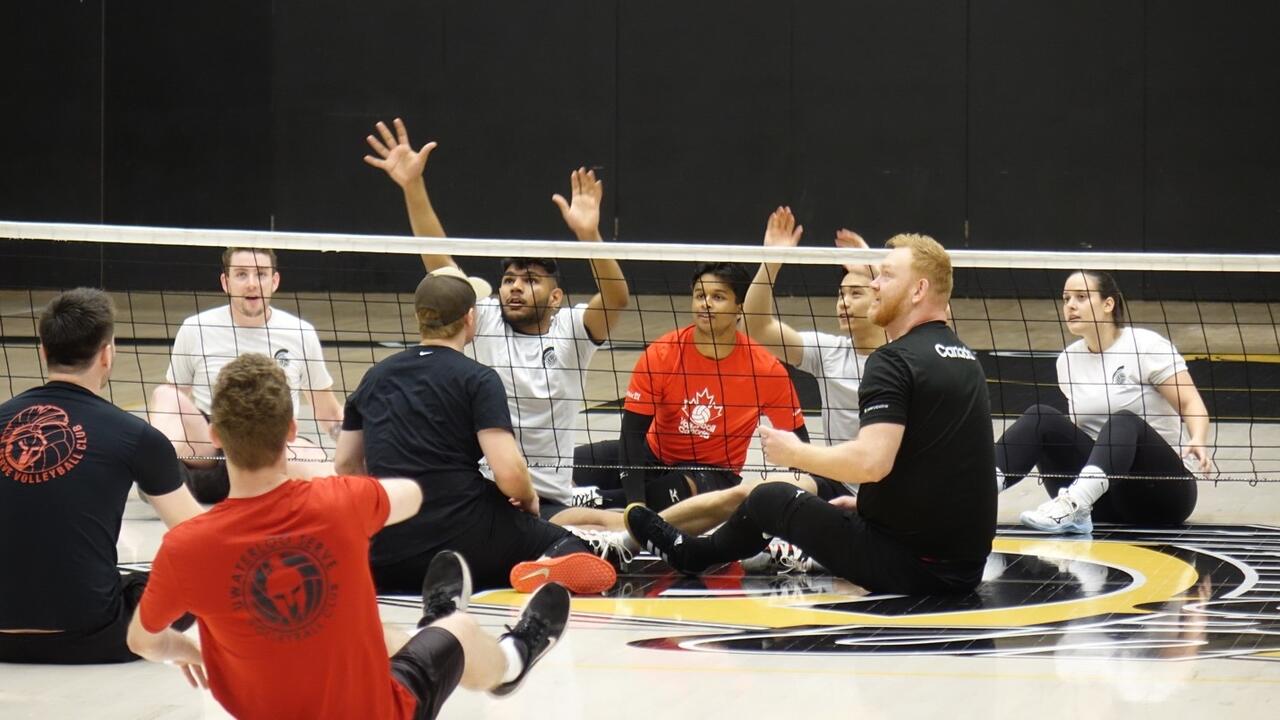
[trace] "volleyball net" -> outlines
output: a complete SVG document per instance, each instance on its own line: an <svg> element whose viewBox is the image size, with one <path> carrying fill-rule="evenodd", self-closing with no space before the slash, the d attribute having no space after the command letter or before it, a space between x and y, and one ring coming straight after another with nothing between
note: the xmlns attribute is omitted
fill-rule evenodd
<svg viewBox="0 0 1280 720"><path fill-rule="evenodd" d="M872 250L830 246L764 247L747 237L742 245L551 241L320 234L1 222L0 315L0 401L43 383L47 375L38 355L37 321L40 311L60 290L85 284L110 291L116 303L116 363L104 396L131 412L154 419L158 389L169 384L171 365L192 352L174 346L184 321L230 304L221 279L223 249L244 247L276 250L280 284L268 304L314 326L321 358L276 356L279 362L324 367L329 389L340 402L356 387L370 366L420 341L412 294L425 269L421 255L449 256L469 274L487 278L502 298L503 258L553 260L559 272L562 315L589 301L607 279L593 276L591 261L617 260L628 294L622 307L600 307L608 316L607 334L582 352L579 366L545 354L508 353L498 374L524 378L508 387L514 422L572 423L572 443L579 447L615 439L633 370L646 349L671 332L694 324L694 270L702 263L739 263L749 277L769 283L765 315L795 332L784 338L849 337L867 324L842 291L849 267L876 266L885 255L881 238L869 238ZM976 353L986 373L996 434L1032 405L1067 408L1058 372L1058 356L1077 339L1063 321L1063 282L1077 270L1111 271L1124 293L1128 323L1172 341L1209 412L1214 470L1201 477L1217 482L1274 482L1280 479L1280 334L1276 329L1278 305L1268 299L1280 269L1280 255L1242 255L949 250L955 271L950 320L961 340ZM856 416L856 402L833 388L857 383L827 366L817 377L793 364L787 368L814 442L833 442L833 415ZM526 452L531 466L613 465L558 447ZM333 444L323 416L304 402L299 409L301 433L331 454ZM566 379L578 387L571 414L549 412L549 387ZM739 395L684 407L693 423L711 423L719 405L753 402ZM480 328L487 333L538 335L508 319ZM868 355L874 349L864 332L851 340L857 354ZM783 342L767 348L781 359L799 360ZM766 470L754 449L743 471ZM758 317L738 320L741 331L757 326ZM548 379L562 365L567 377ZM508 318L498 299L493 310Z"/></svg>

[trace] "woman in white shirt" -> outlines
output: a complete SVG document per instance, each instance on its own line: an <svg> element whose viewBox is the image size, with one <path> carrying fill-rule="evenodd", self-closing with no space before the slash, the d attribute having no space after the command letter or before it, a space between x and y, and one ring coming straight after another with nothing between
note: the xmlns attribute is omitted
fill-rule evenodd
<svg viewBox="0 0 1280 720"><path fill-rule="evenodd" d="M997 442L997 480L1002 490L1021 480L1035 465L1051 498L1036 509L1021 513L1022 524L1047 532L1091 533L1093 521L1170 526L1183 522L1194 509L1197 495L1195 471L1209 472L1209 414L1180 354L1170 341L1154 332L1127 326L1123 297L1112 275L1095 270L1072 273L1063 287L1063 318L1070 333L1080 338L1061 353L1056 363L1059 386L1068 401L1067 414L1047 405L1035 405L1020 417Z"/></svg>

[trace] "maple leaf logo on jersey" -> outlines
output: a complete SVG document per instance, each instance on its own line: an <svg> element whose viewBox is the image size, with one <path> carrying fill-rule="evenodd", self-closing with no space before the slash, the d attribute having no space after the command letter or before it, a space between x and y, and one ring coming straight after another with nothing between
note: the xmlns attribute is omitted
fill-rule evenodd
<svg viewBox="0 0 1280 720"><path fill-rule="evenodd" d="M679 425L679 433L695 435L703 439L709 439L717 428L716 421L724 415L724 406L716 404L714 396L705 388L690 398L686 398L683 402L681 411L682 415Z"/></svg>

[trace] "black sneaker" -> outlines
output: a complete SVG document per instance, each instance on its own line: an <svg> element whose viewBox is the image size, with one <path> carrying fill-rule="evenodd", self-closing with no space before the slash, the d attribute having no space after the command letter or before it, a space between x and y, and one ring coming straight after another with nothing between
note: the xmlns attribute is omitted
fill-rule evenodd
<svg viewBox="0 0 1280 720"><path fill-rule="evenodd" d="M626 508L623 515L624 523L628 532L640 546L660 557L675 569L683 571L695 572L705 568L691 567L686 556L684 545L686 538L681 532L661 518L659 514L642 504L635 502Z"/></svg>
<svg viewBox="0 0 1280 720"><path fill-rule="evenodd" d="M464 558L456 552L446 550L438 553L432 558L424 578L422 594L423 600L423 614L418 624L419 629L453 613L466 610L469 604L472 586L469 568Z"/></svg>
<svg viewBox="0 0 1280 720"><path fill-rule="evenodd" d="M568 620L570 609L570 595L567 589L557 583L552 582L542 586L533 594L525 607L517 624L501 637L513 637L524 659L523 669L514 680L499 685L490 691L492 695L499 696L509 695L519 687L531 669L554 645L563 633Z"/></svg>

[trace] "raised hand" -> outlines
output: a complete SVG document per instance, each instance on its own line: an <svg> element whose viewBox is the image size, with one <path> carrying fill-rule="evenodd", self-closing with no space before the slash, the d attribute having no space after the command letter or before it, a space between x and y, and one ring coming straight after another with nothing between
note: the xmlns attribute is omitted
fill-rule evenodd
<svg viewBox="0 0 1280 720"><path fill-rule="evenodd" d="M393 122L396 130L394 137L386 124L380 121L376 125L377 136L371 134L366 137L366 141L378 156L365 155L363 159L367 164L385 171L389 177L404 189L408 184L422 178L429 154L438 146L436 142L429 142L416 152L412 148L405 125L400 118L395 118Z"/></svg>
<svg viewBox="0 0 1280 720"><path fill-rule="evenodd" d="M571 200L567 201L561 194L552 195L552 200L559 209L566 224L580 240L600 240L599 227L601 202L603 197L603 182L597 179L593 170L587 170L584 166L570 173Z"/></svg>
<svg viewBox="0 0 1280 720"><path fill-rule="evenodd" d="M867 249L869 246L862 237L852 230L842 228L836 232L835 239L835 246L843 248Z"/></svg>
<svg viewBox="0 0 1280 720"><path fill-rule="evenodd" d="M764 238L764 247L793 247L797 245L803 233L803 226L798 226L790 207L779 206L769 217Z"/></svg>

